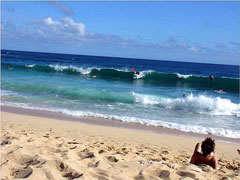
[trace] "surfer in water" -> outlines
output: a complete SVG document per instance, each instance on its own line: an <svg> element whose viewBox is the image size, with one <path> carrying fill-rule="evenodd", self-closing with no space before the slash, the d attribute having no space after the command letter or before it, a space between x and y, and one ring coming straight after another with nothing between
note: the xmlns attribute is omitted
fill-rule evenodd
<svg viewBox="0 0 240 180"><path fill-rule="evenodd" d="M134 67L132 67L132 71L136 73L135 74L139 75L141 73L139 71L135 71Z"/></svg>
<svg viewBox="0 0 240 180"><path fill-rule="evenodd" d="M211 73L209 77L211 81L212 79L213 81L214 77Z"/></svg>

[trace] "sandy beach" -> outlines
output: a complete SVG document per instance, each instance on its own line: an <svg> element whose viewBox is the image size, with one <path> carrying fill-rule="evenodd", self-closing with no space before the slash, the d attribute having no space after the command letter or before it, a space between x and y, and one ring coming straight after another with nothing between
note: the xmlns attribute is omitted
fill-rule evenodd
<svg viewBox="0 0 240 180"><path fill-rule="evenodd" d="M239 1L151 1L54 1L12 1L6 0L1 3L1 54L0 127L1 131L0 140L0 180L181 180L240 180L240 81L239 66L240 52L239 29Z"/></svg>
<svg viewBox="0 0 240 180"><path fill-rule="evenodd" d="M130 179L137 180L159 179L174 180L182 180L193 179L206 180L231 179L236 180L240 179L240 174L239 165L240 157L237 153L238 144L234 143L227 143L216 141L216 155L218 159L219 169L215 170L208 166L197 166L189 164L192 153L196 143L202 141L204 137L190 137L175 135L170 135L134 129L89 124L78 122L59 120L51 118L32 116L34 115L25 115L6 112L1 112L1 179L22 179L43 180L47 179L52 180L72 179L101 180L126 180Z"/></svg>

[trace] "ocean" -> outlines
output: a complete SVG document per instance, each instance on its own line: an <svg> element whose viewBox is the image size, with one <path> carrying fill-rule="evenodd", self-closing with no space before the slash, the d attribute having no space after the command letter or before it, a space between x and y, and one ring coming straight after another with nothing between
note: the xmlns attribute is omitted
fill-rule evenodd
<svg viewBox="0 0 240 180"><path fill-rule="evenodd" d="M118 121L138 123L148 126L159 126L177 130L235 138L240 138L240 115L239 92L239 67L232 65L206 64L168 61L94 56L61 54L18 51L1 50L1 105L29 109L50 111L76 117L86 116L106 118L110 121ZM131 71L132 67L141 74L137 75ZM213 73L214 79L210 80L209 75Z"/></svg>

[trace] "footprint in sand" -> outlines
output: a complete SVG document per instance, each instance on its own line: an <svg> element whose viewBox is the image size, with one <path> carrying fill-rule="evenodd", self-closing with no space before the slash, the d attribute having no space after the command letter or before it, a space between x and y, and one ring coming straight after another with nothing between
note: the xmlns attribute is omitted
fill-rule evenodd
<svg viewBox="0 0 240 180"><path fill-rule="evenodd" d="M78 178L84 175L83 174L83 173L78 172L75 170L74 170L69 166L65 163L61 161L57 160L56 161L56 167L58 171L62 172L62 176L65 177L69 179L73 179Z"/></svg>
<svg viewBox="0 0 240 180"><path fill-rule="evenodd" d="M6 145L7 145L11 144L11 140L14 139L13 137L9 136L4 136L2 137L1 146Z"/></svg>
<svg viewBox="0 0 240 180"><path fill-rule="evenodd" d="M164 180L171 180L169 176L170 176L170 171L166 170L161 170L163 171L160 171L159 177Z"/></svg>
<svg viewBox="0 0 240 180"><path fill-rule="evenodd" d="M141 170L138 175L133 179L136 180L145 180L144 175L143 177L143 172Z"/></svg>
<svg viewBox="0 0 240 180"><path fill-rule="evenodd" d="M170 153L166 150L164 150L160 153L166 155Z"/></svg>
<svg viewBox="0 0 240 180"><path fill-rule="evenodd" d="M68 146L70 150L76 149L77 148L76 144L75 147L73 144L72 146Z"/></svg>
<svg viewBox="0 0 240 180"><path fill-rule="evenodd" d="M96 173L98 174L93 174L93 176L97 178L99 180L110 180L109 177L109 176L108 172L102 169L99 169L99 171L98 169Z"/></svg>
<svg viewBox="0 0 240 180"><path fill-rule="evenodd" d="M193 178L193 179L197 176L193 173L188 171L177 171L177 173L179 176Z"/></svg>
<svg viewBox="0 0 240 180"><path fill-rule="evenodd" d="M40 159L36 156L31 156L23 154L20 153L20 152L16 152L14 153L9 155L10 160L17 163L17 164L25 166L36 165L40 163L43 164L45 163L45 160L41 159Z"/></svg>
<svg viewBox="0 0 240 180"><path fill-rule="evenodd" d="M101 150L98 151L98 154L102 154L104 151L105 153L105 151L101 149Z"/></svg>
<svg viewBox="0 0 240 180"><path fill-rule="evenodd" d="M82 151L84 152L79 152L77 153L80 158L83 159L96 157L95 156L93 152L88 152Z"/></svg>
<svg viewBox="0 0 240 180"><path fill-rule="evenodd" d="M86 166L90 167L95 168L99 166L100 161L96 161L98 162L92 162L88 163L88 165Z"/></svg>
<svg viewBox="0 0 240 180"><path fill-rule="evenodd" d="M109 156L107 157L106 157L108 161L113 162L118 162L119 160L114 156Z"/></svg>
<svg viewBox="0 0 240 180"><path fill-rule="evenodd" d="M33 171L31 167L15 167L11 169L10 168L11 176L13 176L15 178L25 178L29 177L32 173Z"/></svg>
<svg viewBox="0 0 240 180"><path fill-rule="evenodd" d="M70 144L81 144L79 142L73 141L70 141L66 143Z"/></svg>

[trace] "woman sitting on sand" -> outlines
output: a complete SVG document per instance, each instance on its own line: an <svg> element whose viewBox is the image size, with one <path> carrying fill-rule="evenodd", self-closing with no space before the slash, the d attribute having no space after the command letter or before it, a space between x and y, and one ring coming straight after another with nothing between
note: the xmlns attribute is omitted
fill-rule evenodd
<svg viewBox="0 0 240 180"><path fill-rule="evenodd" d="M203 164L209 165L215 169L217 168L217 160L214 155L215 144L214 140L209 137L208 137L201 143L197 143L195 147L195 149L190 162L191 163L196 165ZM201 151L200 148L200 144L201 146Z"/></svg>

